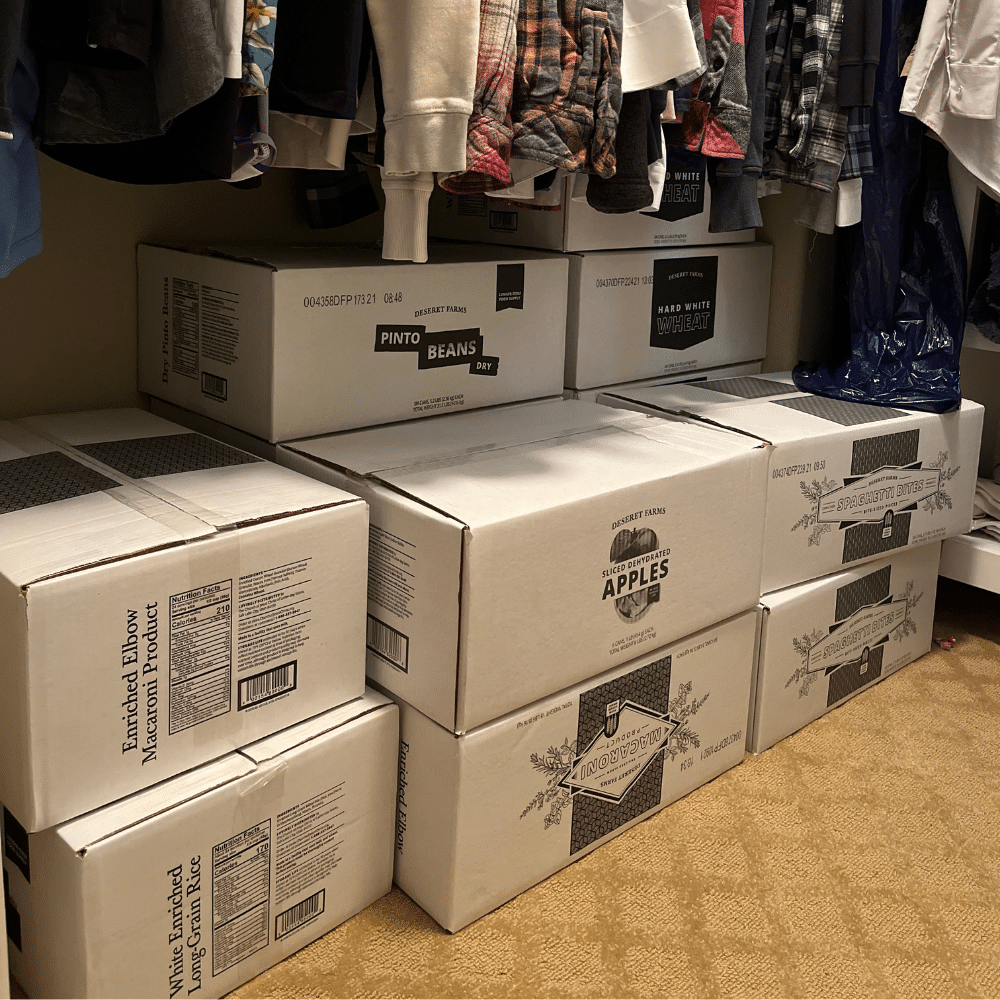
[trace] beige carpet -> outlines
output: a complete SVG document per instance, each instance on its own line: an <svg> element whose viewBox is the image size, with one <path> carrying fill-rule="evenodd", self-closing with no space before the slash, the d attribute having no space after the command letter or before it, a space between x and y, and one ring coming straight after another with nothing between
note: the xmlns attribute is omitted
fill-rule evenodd
<svg viewBox="0 0 1000 1000"><path fill-rule="evenodd" d="M1000 988L1000 598L942 581L936 635L953 634L959 641L953 652L937 650L772 749L736 768L456 935L448 935L398 890L232 995L240 997L497 997L770 996L799 997L998 996Z"/></svg>

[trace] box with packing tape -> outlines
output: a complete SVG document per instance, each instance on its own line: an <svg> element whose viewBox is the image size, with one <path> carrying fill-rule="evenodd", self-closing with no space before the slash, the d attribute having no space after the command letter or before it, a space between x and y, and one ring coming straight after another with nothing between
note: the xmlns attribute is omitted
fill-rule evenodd
<svg viewBox="0 0 1000 1000"><path fill-rule="evenodd" d="M560 256L492 247L457 247L432 245L428 264L384 262L377 248L349 247L220 248L198 252L147 246L139 247L139 389L272 442L459 410L561 394L565 336L567 261Z"/></svg>
<svg viewBox="0 0 1000 1000"><path fill-rule="evenodd" d="M448 729L460 733L719 620L757 605L767 455L758 441L692 422L650 418L584 402L557 399L288 443L279 448L278 461L362 495L371 506L367 675Z"/></svg>
<svg viewBox="0 0 1000 1000"><path fill-rule="evenodd" d="M435 237L486 242L561 251L577 251L647 247L693 246L753 241L755 229L715 233L709 230L711 195L703 160L695 167L677 160L667 164L667 175L658 211L605 214L588 205L585 192L586 175L560 174L546 192L537 192L530 201L521 202L482 195L460 196L436 189L429 202L429 232Z"/></svg>
<svg viewBox="0 0 1000 1000"><path fill-rule="evenodd" d="M0 424L0 719L0 798L32 833L169 777L355 697L364 690L364 617L368 518L364 502L140 410L113 410L30 418Z"/></svg>
<svg viewBox="0 0 1000 1000"><path fill-rule="evenodd" d="M801 392L786 373L605 393L598 400L610 406L650 413L681 414L744 433L769 445L767 518L761 593L770 593L906 547L913 547L965 533L970 526L984 412L982 405L965 399L958 411L940 414L855 403Z"/></svg>
<svg viewBox="0 0 1000 1000"><path fill-rule="evenodd" d="M627 391L632 389L683 382L694 383L715 379L760 374L763 363L758 361L738 365L726 366L678 375L641 380L615 385L611 385L582 390L566 388L563 394L564 398L596 402L601 394ZM173 419L166 411L160 415Z"/></svg>
<svg viewBox="0 0 1000 1000"><path fill-rule="evenodd" d="M742 761L757 619L752 611L716 625L457 737L401 700L395 879L399 886L448 930L456 931Z"/></svg>
<svg viewBox="0 0 1000 1000"><path fill-rule="evenodd" d="M761 597L761 636L750 717L748 750L759 753L926 653L931 646L941 542L936 542Z"/></svg>
<svg viewBox="0 0 1000 1000"><path fill-rule="evenodd" d="M9 911L17 918L18 939L8 941L11 973L32 997L220 997L333 928L391 890L398 709L379 693L367 692L363 697L158 785L56 827L29 835L5 809L3 865Z"/></svg>
<svg viewBox="0 0 1000 1000"><path fill-rule="evenodd" d="M766 354L772 248L763 242L742 245L691 250L639 250L575 254L570 256L565 383L568 388L583 389L758 359Z"/></svg>

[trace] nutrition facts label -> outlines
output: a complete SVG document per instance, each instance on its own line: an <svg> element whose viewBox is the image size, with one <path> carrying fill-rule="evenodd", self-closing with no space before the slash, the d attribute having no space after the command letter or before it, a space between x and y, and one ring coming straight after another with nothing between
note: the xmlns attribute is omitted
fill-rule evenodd
<svg viewBox="0 0 1000 1000"><path fill-rule="evenodd" d="M172 338L171 364L173 373L191 378L197 378L198 368L200 317L199 283L174 277L172 281L172 312L171 316Z"/></svg>
<svg viewBox="0 0 1000 1000"><path fill-rule="evenodd" d="M215 846L212 857L213 943L213 975L218 975L266 946L269 941L270 864L271 852L271 821L267 820L248 829Z"/></svg>
<svg viewBox="0 0 1000 1000"><path fill-rule="evenodd" d="M171 596L169 615L169 660L170 672L169 733L173 734L229 712L231 703L233 580L225 580Z"/></svg>

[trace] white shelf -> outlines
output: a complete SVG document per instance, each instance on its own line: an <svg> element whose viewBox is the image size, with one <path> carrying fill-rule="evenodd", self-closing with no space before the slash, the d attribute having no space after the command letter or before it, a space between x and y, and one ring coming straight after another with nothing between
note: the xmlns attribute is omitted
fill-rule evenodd
<svg viewBox="0 0 1000 1000"><path fill-rule="evenodd" d="M1000 542L982 534L967 534L946 540L943 545L939 572L941 576L952 579L996 593L1000 593Z"/></svg>

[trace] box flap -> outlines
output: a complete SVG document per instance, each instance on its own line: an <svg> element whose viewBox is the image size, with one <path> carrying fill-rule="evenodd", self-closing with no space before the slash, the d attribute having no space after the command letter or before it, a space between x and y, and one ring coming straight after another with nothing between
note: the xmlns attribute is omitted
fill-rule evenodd
<svg viewBox="0 0 1000 1000"><path fill-rule="evenodd" d="M383 260L380 244L349 243L336 245L308 244L270 246L255 244L228 244L203 247L178 247L174 248L203 255L223 257L255 266L265 267L276 271L341 267L376 267L413 266L411 262L396 262ZM538 259L565 259L562 255L518 248L472 244L457 244L432 241L428 246L428 261L418 266L424 269L438 265Z"/></svg>
<svg viewBox="0 0 1000 1000"><path fill-rule="evenodd" d="M374 478L460 520L474 528L650 482L740 457L761 443L688 420L651 418L575 400L556 400L442 417L386 428L376 428L291 444L287 447L324 462Z"/></svg>
<svg viewBox="0 0 1000 1000"><path fill-rule="evenodd" d="M357 498L141 410L109 410L28 418L0 425L0 572L20 586L73 570L210 535L219 530L345 503L361 503Z"/></svg>
<svg viewBox="0 0 1000 1000"><path fill-rule="evenodd" d="M753 436L776 445L800 440L840 434L851 428L906 418L932 419L935 415L922 412L829 398L802 392L795 386L789 372L629 389L606 393L599 398L605 405L690 417ZM979 406L965 401L962 409Z"/></svg>
<svg viewBox="0 0 1000 1000"><path fill-rule="evenodd" d="M390 699L371 688L366 688L365 694L335 709L326 712L244 747L240 752L255 763L260 764L330 731L339 728L393 703Z"/></svg>
<svg viewBox="0 0 1000 1000"><path fill-rule="evenodd" d="M75 852L83 851L101 841L217 788L236 780L254 771L257 764L238 753L230 753L223 757L179 775L58 826L58 836Z"/></svg>

